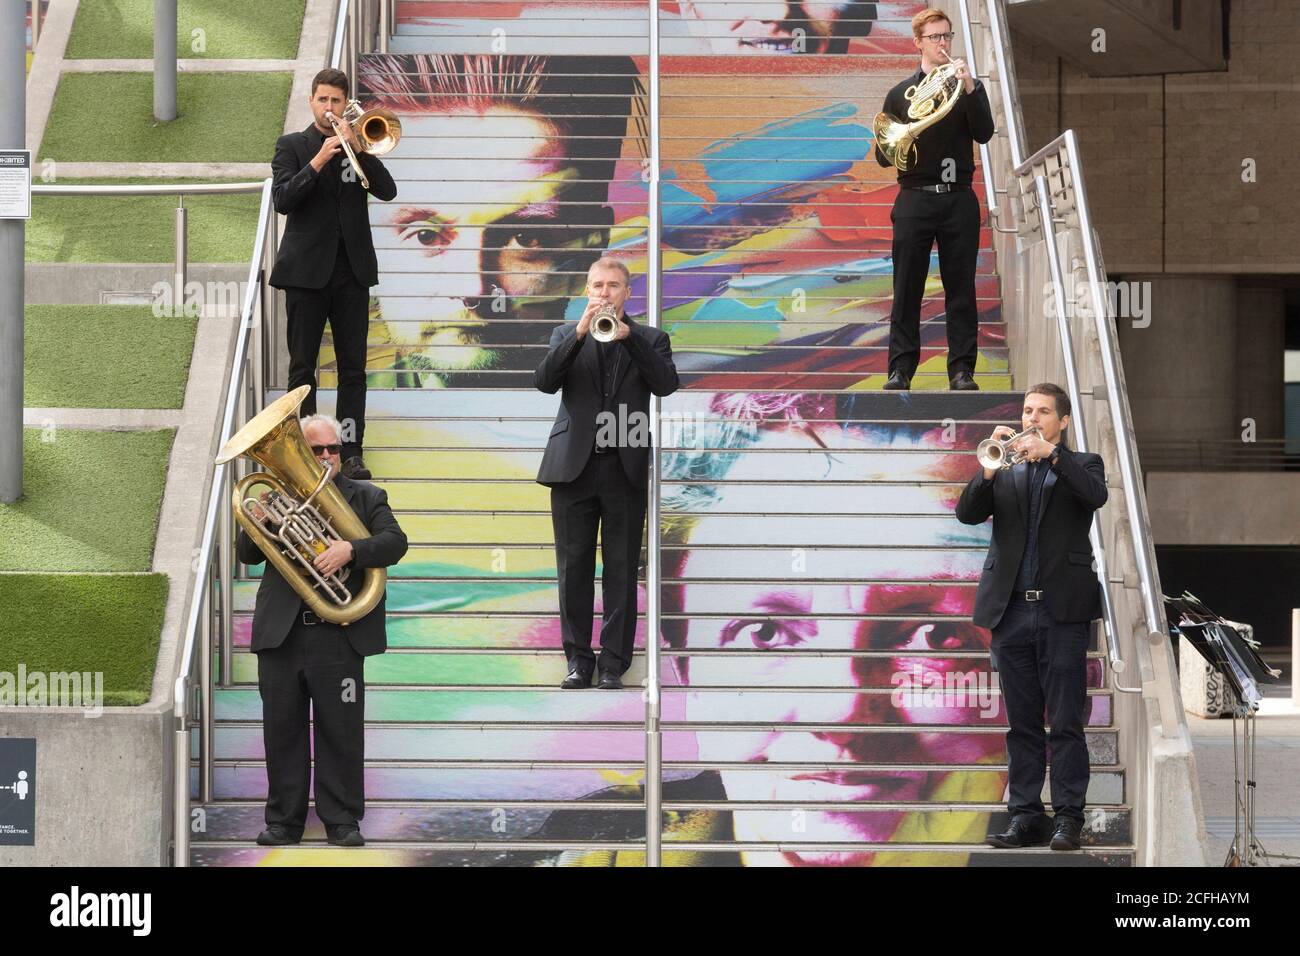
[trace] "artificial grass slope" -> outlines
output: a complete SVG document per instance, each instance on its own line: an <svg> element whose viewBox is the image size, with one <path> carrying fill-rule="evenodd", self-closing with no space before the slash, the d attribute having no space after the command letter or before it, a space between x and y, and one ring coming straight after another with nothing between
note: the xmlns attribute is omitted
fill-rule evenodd
<svg viewBox="0 0 1300 956"><path fill-rule="evenodd" d="M27 262L94 262L171 263L174 259L175 196L37 196L33 197L33 218L27 222L25 253ZM249 194L188 196L184 200L188 218L188 257L190 262L247 262L252 253L260 194ZM81 178L59 182L118 184L174 184L249 180L135 178Z"/></svg>
<svg viewBox="0 0 1300 956"><path fill-rule="evenodd" d="M103 673L104 706L138 706L149 700L168 591L166 575L0 574L0 670L17 677L21 665L28 673ZM94 687L84 685L83 694L90 694Z"/></svg>
<svg viewBox="0 0 1300 956"><path fill-rule="evenodd" d="M293 75L278 73L181 73L177 79L177 119L162 124L153 118L153 79L151 73L64 73L60 81L41 148L40 159L61 162L236 162L269 163L284 120Z"/></svg>
<svg viewBox="0 0 1300 956"><path fill-rule="evenodd" d="M0 504L0 571L149 571L174 430L103 432L50 427L24 429L24 494L16 504Z"/></svg>
<svg viewBox="0 0 1300 956"><path fill-rule="evenodd" d="M128 408L181 408L183 401L198 320L187 317L155 317L150 306L79 305L29 305L25 307L24 404L29 407Z"/></svg>
<svg viewBox="0 0 1300 956"><path fill-rule="evenodd" d="M293 59L297 56L306 0L179 0L177 14L178 58L264 59ZM153 55L153 30L154 0L95 0L80 3L65 56L69 58L150 59Z"/></svg>

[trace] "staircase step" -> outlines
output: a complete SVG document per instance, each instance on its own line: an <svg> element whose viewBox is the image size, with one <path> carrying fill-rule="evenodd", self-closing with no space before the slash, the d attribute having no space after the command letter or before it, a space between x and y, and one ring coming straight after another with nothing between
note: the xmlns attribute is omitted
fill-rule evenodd
<svg viewBox="0 0 1300 956"><path fill-rule="evenodd" d="M365 732L365 753L371 760L534 761L613 761L620 764L644 760L645 751L644 727L530 726L508 729L464 727L430 727L369 723ZM741 753L760 729L720 730L701 727L690 729L668 729L663 732L662 753L665 760L689 760L701 753ZM882 763L899 763L916 756L917 736L906 724L889 727L852 729L852 752ZM1005 730L997 727L970 728L942 729L942 746L933 748L949 760L955 757L1003 759ZM214 757L228 762L264 759L262 727L255 722L221 722L214 727ZM1086 733L1090 763L1096 767L1118 764L1118 738L1114 730L1090 729ZM192 734L192 758L197 759L199 739Z"/></svg>
<svg viewBox="0 0 1300 956"><path fill-rule="evenodd" d="M972 652L970 657L895 655L868 658L844 655L828 656L810 654L777 658L763 651L748 653L727 650L720 654L675 654L660 661L661 682L674 682L677 667L689 662L693 688L731 687L761 690L772 685L803 689L857 691L897 690L896 700L914 700L921 710L943 707L987 708L996 692L986 652ZM418 685L552 687L562 682L569 668L563 654L459 654L391 651L365 659L365 678L368 687ZM232 680L235 685L256 685L258 676L257 656L243 651L232 655ZM637 658L624 677L624 684L639 686L646 676L644 658ZM1105 685L1102 667L1091 668L1087 686L1098 689Z"/></svg>
<svg viewBox="0 0 1300 956"><path fill-rule="evenodd" d="M639 686L631 686L622 691L561 691L558 687L531 689L441 686L425 688L366 687L365 719L391 722L433 721L462 724L523 723L531 721L624 723L642 726L645 714ZM797 713L806 722L874 725L897 722L900 715L892 706L887 692L863 692L792 690L742 690L665 687L662 704L664 721L781 724ZM214 715L217 720L260 720L262 703L256 688L222 688L214 691ZM1006 726L1000 698L994 698L995 710L988 716L976 708L947 713L936 709L927 723L937 727ZM1092 690L1087 727L1111 726L1111 694Z"/></svg>
<svg viewBox="0 0 1300 956"><path fill-rule="evenodd" d="M367 762L364 790L368 797L398 800L557 801L598 804L619 793L639 797L645 771L642 765L605 762L585 767L561 766L531 766L505 767L486 762L444 767L380 766ZM834 772L844 765L803 765L776 770L763 769L763 764L734 764L722 771L728 789L780 799L781 793L806 804L856 802L866 793L883 793L885 802L896 802L904 792L910 801L946 804L956 795L977 794L991 804L1002 800L1006 785L1006 766L919 765L913 767L854 765L863 782L842 785L809 778L810 774ZM219 801L232 799L262 801L266 798L265 764L250 761L232 765L221 763L214 767L214 798ZM683 797L724 800L717 782L717 764L685 763L664 767L664 800ZM1093 767L1086 800L1090 806L1121 805L1124 801L1124 773L1120 770ZM702 776L713 785L691 787L680 784ZM192 794L197 794L197 771L191 772ZM1044 797L1050 800L1050 781L1044 785Z"/></svg>
<svg viewBox="0 0 1300 956"><path fill-rule="evenodd" d="M645 808L575 809L434 806L408 805L368 806L362 829L368 842L434 845L444 842L548 842L544 833L564 827L565 838L586 843L609 838L610 830L624 835L624 840L644 841ZM903 829L908 843L940 844L963 843L1006 827L1009 815L997 804L928 805L914 802L864 808L850 805L836 810L837 820L846 827L880 839ZM790 807L742 809L731 803L725 811L737 815L747 830L772 831L786 828L791 838L809 842L838 842L843 836L817 833L818 808L807 804ZM204 844L232 842L247 843L264 827L264 808L258 804L216 805L206 810L201 837ZM1086 847L1117 847L1132 844L1129 808L1088 808L1080 838ZM676 834L690 815L720 811L716 803L698 802L664 806L664 832ZM312 808L303 837L306 844L325 844L325 828Z"/></svg>

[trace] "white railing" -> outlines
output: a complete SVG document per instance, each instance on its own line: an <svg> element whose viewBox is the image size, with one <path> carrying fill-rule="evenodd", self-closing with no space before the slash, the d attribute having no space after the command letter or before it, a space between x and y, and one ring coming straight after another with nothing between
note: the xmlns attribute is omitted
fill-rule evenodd
<svg viewBox="0 0 1300 956"><path fill-rule="evenodd" d="M1099 242L1090 217L1078 140L1070 129L1030 156L1024 153L1024 134L1004 0L977 0L981 20L972 17L966 0L959 0L961 28L972 68L986 85L998 128L992 141L981 149L1013 369L1026 381L1065 381L1073 407L1070 429L1078 446L1101 454L1106 463L1111 502L1097 514L1091 533L1103 594L1114 713L1133 814L1134 843L1139 865L1203 863L1203 827L1190 739L1180 699L1128 400ZM1120 684L1118 674L1136 673L1138 685Z"/></svg>

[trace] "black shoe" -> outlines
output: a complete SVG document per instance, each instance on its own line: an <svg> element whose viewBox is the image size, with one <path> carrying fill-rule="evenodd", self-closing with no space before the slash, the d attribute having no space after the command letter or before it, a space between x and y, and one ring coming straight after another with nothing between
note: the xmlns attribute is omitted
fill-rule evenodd
<svg viewBox="0 0 1300 956"><path fill-rule="evenodd" d="M257 836L256 843L261 846L282 846L298 844L301 840L301 833L296 834L282 825L274 824L269 826Z"/></svg>
<svg viewBox="0 0 1300 956"><path fill-rule="evenodd" d="M979 390L979 386L975 381L971 373L962 371L950 379L950 390Z"/></svg>
<svg viewBox="0 0 1300 956"><path fill-rule="evenodd" d="M1082 822L1079 818L1062 816L1058 814L1055 818L1054 830L1050 842L1051 849L1057 851L1064 851L1079 850L1081 845L1080 837L1082 828Z"/></svg>
<svg viewBox="0 0 1300 956"><path fill-rule="evenodd" d="M591 671L583 669L579 667L572 667L563 681L560 686L563 689L579 689L591 687Z"/></svg>
<svg viewBox="0 0 1300 956"><path fill-rule="evenodd" d="M1011 849L1042 846L1047 844L1051 838L1050 822L1046 816L1021 815L1014 818L1006 830L999 834L988 836L986 842L995 848Z"/></svg>
<svg viewBox="0 0 1300 956"><path fill-rule="evenodd" d="M359 454L348 458L342 463L341 471L344 477L354 480L370 480L372 476L371 472L366 466L363 459Z"/></svg>
<svg viewBox="0 0 1300 956"><path fill-rule="evenodd" d="M613 671L601 671L598 684L598 689L623 689L623 684L621 680L620 675Z"/></svg>
<svg viewBox="0 0 1300 956"><path fill-rule="evenodd" d="M365 845L365 841L361 834L357 825L353 824L339 824L341 825L327 827L327 842L332 845L343 847L360 847Z"/></svg>
<svg viewBox="0 0 1300 956"><path fill-rule="evenodd" d="M910 377L899 370L895 370L890 373L887 381L883 387L886 390L910 390Z"/></svg>

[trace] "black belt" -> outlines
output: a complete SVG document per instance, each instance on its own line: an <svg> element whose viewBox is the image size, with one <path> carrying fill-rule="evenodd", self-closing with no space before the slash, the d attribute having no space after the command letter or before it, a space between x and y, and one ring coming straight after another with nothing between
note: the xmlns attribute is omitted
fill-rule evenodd
<svg viewBox="0 0 1300 956"><path fill-rule="evenodd" d="M303 610L301 613L301 623L305 626L315 626L326 622L310 610Z"/></svg>
<svg viewBox="0 0 1300 956"><path fill-rule="evenodd" d="M616 454L618 450L617 447L598 447L594 449L593 454L599 457L603 457Z"/></svg>
<svg viewBox="0 0 1300 956"><path fill-rule="evenodd" d="M1013 591L1011 595L1011 600L1018 600L1028 602L1037 602L1045 600L1044 590L1039 589L1020 591Z"/></svg>
<svg viewBox="0 0 1300 956"><path fill-rule="evenodd" d="M966 191L972 188L969 184L949 183L943 184L925 185L921 186L900 184L900 188L939 194L947 193L955 191Z"/></svg>

